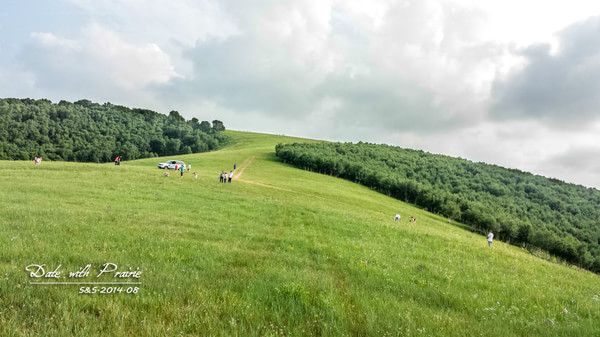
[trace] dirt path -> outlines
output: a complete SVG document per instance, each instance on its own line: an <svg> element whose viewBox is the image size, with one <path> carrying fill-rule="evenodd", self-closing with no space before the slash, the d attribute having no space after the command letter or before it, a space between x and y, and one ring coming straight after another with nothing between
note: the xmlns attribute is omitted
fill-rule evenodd
<svg viewBox="0 0 600 337"><path fill-rule="evenodd" d="M251 156L242 162L236 171L237 172L234 176L234 179L238 180L239 182L269 188L293 193L298 194L305 194L305 193L281 187L276 186L269 184L251 180L243 179L242 177L244 170L250 166L253 162L256 156ZM310 195L311 197L324 199L323 197Z"/></svg>
<svg viewBox="0 0 600 337"><path fill-rule="evenodd" d="M255 156L251 156L253 157L248 158L242 162L242 163L238 169L238 172L234 175L234 179L239 179L242 175L244 171L247 167L251 165L255 158Z"/></svg>
<svg viewBox="0 0 600 337"><path fill-rule="evenodd" d="M242 162L242 163L239 167L236 174L234 175L234 179L235 179L241 182L264 187L280 190L290 192L295 192L293 191L288 189L275 186L268 184L263 183L250 180L243 179L241 178L244 172L244 170L252 164L255 158L255 156L251 156Z"/></svg>
<svg viewBox="0 0 600 337"><path fill-rule="evenodd" d="M263 183L250 180L240 179L239 178L239 182L245 183L258 186L274 189L283 191L290 192L294 193L295 191L286 188L278 187L276 186Z"/></svg>

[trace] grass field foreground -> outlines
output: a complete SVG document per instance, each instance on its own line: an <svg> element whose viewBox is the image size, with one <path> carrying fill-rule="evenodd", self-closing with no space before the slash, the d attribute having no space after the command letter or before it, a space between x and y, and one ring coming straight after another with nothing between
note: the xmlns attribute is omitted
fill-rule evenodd
<svg viewBox="0 0 600 337"><path fill-rule="evenodd" d="M446 220L350 182L293 168L276 160L273 147L280 142L307 141L288 137L228 131L234 143L216 152L124 162L120 165L47 162L36 168L29 162L0 160L0 336L600 336L600 277L589 272L540 259L521 249L498 242L489 250L483 237L454 226ZM138 294L78 294L78 286L33 286L24 267L36 263L73 269L89 263L96 267L106 262L143 270ZM166 159L184 159L200 177L196 181L191 174L164 176L155 164ZM218 184L219 171L230 170L235 161L243 172L232 184ZM404 217L399 224L391 220L397 211ZM407 223L412 214L418 218L416 225Z"/></svg>

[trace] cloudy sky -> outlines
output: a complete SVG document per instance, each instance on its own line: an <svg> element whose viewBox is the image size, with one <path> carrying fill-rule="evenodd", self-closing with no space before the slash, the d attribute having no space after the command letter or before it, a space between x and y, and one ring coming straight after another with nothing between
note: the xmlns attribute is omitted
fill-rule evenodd
<svg viewBox="0 0 600 337"><path fill-rule="evenodd" d="M247 1L221 0L3 0L0 12L0 97L23 97L76 100L81 98L153 109L162 112L177 110L188 118L221 119L231 129L249 130L335 140L384 142L513 167L590 186L600 187L600 1L467 0L308 0L288 1L266 0Z"/></svg>

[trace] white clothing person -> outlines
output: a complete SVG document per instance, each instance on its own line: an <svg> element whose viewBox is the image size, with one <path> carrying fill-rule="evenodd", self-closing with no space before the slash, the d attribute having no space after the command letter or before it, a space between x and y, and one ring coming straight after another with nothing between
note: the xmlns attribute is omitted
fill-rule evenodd
<svg viewBox="0 0 600 337"><path fill-rule="evenodd" d="M487 236L487 240L489 248L490 247L492 247L494 235L492 232L489 232Z"/></svg>

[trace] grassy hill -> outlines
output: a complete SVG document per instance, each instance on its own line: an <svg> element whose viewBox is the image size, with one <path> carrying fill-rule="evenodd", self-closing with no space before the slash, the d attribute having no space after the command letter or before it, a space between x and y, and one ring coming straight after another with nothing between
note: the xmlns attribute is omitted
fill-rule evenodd
<svg viewBox="0 0 600 337"><path fill-rule="evenodd" d="M122 165L45 162L37 169L29 162L0 161L0 336L320 336L598 336L600 322L600 277L584 270L536 258L525 251L499 242L488 250L484 238L459 228L448 221L347 181L296 169L279 162L274 153L275 143L300 141L294 138L228 131L233 144L216 152L172 157L189 162L200 177L163 177L155 158L123 163ZM30 264L62 265L66 271L91 263L95 268L106 261L143 270L139 294L78 294L79 285L31 285L25 267ZM218 184L218 173L236 162L243 172L233 184ZM401 224L391 221L397 211L404 215ZM418 218L416 225L406 222L410 214Z"/></svg>
<svg viewBox="0 0 600 337"><path fill-rule="evenodd" d="M284 162L300 168L344 178L371 188L385 194L421 207L429 211L471 226L472 230L484 234L491 230L497 239L519 245L525 245L545 250L569 262L600 274L600 190L568 183L513 169L415 150L380 144L323 142L306 144L300 143L276 145L276 155Z"/></svg>

